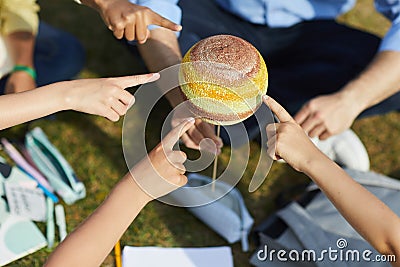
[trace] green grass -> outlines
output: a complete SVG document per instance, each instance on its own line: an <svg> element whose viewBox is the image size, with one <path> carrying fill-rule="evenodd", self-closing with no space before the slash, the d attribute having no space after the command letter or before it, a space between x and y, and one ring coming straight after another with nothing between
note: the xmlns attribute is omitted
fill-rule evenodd
<svg viewBox="0 0 400 267"><path fill-rule="evenodd" d="M123 157L121 143L121 130L122 122L112 123L97 117L71 112L64 112L57 115L57 121L40 120L33 122L30 126L40 126L72 165L87 188L87 197L73 205L65 207L69 233L98 206L108 193L110 189L127 170ZM43 20L66 30L80 38L86 50L87 56L86 68L82 72L81 77L102 77L124 75L145 72L142 63L133 57L124 46L117 42L106 28L97 13L88 8L78 6L70 0L60 0L58 1L42 1L41 16ZM182 208L171 207L155 201L144 208L144 209L122 238L122 245L145 246L197 246L195 247L228 245L225 241ZM360 137L366 146L370 156L372 170L388 175L400 178L400 114L393 113L388 115L359 120L354 124L353 129ZM255 219L255 226L276 209L275 200L279 192L294 185L304 183L308 179L285 165L274 164L264 184L254 193L248 193L249 173L245 174L238 186L244 197L247 206ZM382 36L388 27L388 22L373 10L371 0L358 1L357 7L349 13L341 17L340 21ZM162 122L162 117L167 115L169 111L168 105L164 102L160 106L160 113L151 117L152 132L147 135L150 147L158 142L157 132ZM9 265L10 266L41 266L51 251L47 249L43 249ZM249 266L248 260L252 252L243 254L239 243L232 245L235 266ZM0 135L15 138L22 137L24 126L18 126L0 133ZM102 266L114 266L114 259L111 253ZM221 158L221 169L226 161L229 151L225 149ZM256 151L258 145L252 142L251 147L252 151ZM250 165L254 165L256 159L251 159ZM40 224L41 229L44 230L44 225Z"/></svg>

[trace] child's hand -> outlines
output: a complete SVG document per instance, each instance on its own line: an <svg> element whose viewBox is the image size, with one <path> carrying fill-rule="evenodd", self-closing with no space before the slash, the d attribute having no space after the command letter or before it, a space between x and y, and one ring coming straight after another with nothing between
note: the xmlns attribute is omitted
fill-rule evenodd
<svg viewBox="0 0 400 267"><path fill-rule="evenodd" d="M134 103L134 96L124 89L126 88L157 80L160 74L156 73L154 74L149 74L111 78L89 79L84 79L66 82L62 82L63 88L60 92L64 92L64 98L66 109L70 109L91 114L102 116L112 121L116 121L127 112L128 108ZM57 90L56 88L52 89L53 90Z"/></svg>
<svg viewBox="0 0 400 267"><path fill-rule="evenodd" d="M136 39L141 44L145 43L149 35L149 31L147 27L150 25L156 25L175 31L180 31L182 27L161 16L150 9L142 6L133 4L126 0L110 0L106 1L102 1L99 5L99 11L105 23L111 31L113 31L115 38L121 39L124 35L127 40L131 41Z"/></svg>
<svg viewBox="0 0 400 267"><path fill-rule="evenodd" d="M183 164L186 160L186 154L181 151L174 151L173 146L177 143L179 139L187 130L193 126L194 122L194 118L188 118L172 129L156 147L130 171L137 184L151 199L154 199L163 196L187 183L187 177L184 175L186 170Z"/></svg>
<svg viewBox="0 0 400 267"><path fill-rule="evenodd" d="M275 160L282 158L295 169L298 171L304 172L311 161L323 155L311 141L302 128L298 125L287 111L278 103L270 97L265 96L263 99L264 102L279 119L280 123L269 124L266 128L268 139L267 145L268 149L268 155Z"/></svg>

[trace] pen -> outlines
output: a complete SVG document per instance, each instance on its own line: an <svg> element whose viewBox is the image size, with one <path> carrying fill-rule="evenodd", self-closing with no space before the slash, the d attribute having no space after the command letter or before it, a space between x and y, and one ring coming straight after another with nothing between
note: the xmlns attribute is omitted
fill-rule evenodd
<svg viewBox="0 0 400 267"><path fill-rule="evenodd" d="M120 240L118 240L114 247L115 257L115 259L116 267L122 267L121 250L120 244Z"/></svg>
<svg viewBox="0 0 400 267"><path fill-rule="evenodd" d="M60 204L59 204L55 206L55 208L56 224L57 224L59 231L59 237L61 243L65 238L67 236L66 223L65 216L65 212L63 206Z"/></svg>
<svg viewBox="0 0 400 267"><path fill-rule="evenodd" d="M54 204L51 198L46 198L47 206L47 219L46 236L47 238L48 248L52 248L54 244L55 232L54 213Z"/></svg>
<svg viewBox="0 0 400 267"><path fill-rule="evenodd" d="M13 145L4 138L2 138L1 141L5 149L9 156L13 159L15 163L25 170L25 172L31 174L31 178L32 177L39 183L49 191L54 193L54 190L44 176L35 169L27 162Z"/></svg>
<svg viewBox="0 0 400 267"><path fill-rule="evenodd" d="M51 198L51 199L54 203L58 203L59 201L58 197L54 194L51 192L39 182L28 172L21 167L17 165L16 167L26 174L26 175L37 183L37 185L43 192L47 197Z"/></svg>

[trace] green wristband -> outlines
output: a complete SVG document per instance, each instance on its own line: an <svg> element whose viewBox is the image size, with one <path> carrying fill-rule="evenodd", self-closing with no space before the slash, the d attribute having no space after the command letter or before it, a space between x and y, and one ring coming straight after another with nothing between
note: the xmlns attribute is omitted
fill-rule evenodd
<svg viewBox="0 0 400 267"><path fill-rule="evenodd" d="M12 73L19 71L21 71L25 72L31 76L35 81L37 76L35 69L32 68L24 65L15 65L12 71Z"/></svg>

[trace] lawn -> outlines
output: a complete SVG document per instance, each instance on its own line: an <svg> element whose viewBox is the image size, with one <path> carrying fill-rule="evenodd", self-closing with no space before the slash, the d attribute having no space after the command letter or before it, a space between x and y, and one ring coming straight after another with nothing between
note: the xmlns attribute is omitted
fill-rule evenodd
<svg viewBox="0 0 400 267"><path fill-rule="evenodd" d="M66 217L70 233L82 220L90 214L107 195L110 189L127 170L123 156L121 143L122 119L117 124L98 117L71 112L58 113L55 120L40 120L30 123L29 127L40 126L68 160L86 186L87 192L86 198L70 206L66 206ZM53 25L62 28L80 38L85 48L87 56L85 69L81 72L81 77L104 77L134 74L146 72L142 62L134 58L125 46L115 40L111 33L104 25L98 14L89 8L79 6L71 0L45 1L41 0L41 19ZM122 245L143 246L188 247L217 246L229 244L184 209L169 206L153 200L140 214L124 235L121 241ZM392 113L384 116L368 118L356 121L352 128L361 138L369 152L372 170L391 176L400 178L400 114ZM286 188L307 182L307 178L283 164L275 163L262 187L252 194L247 191L250 175L246 173L238 186L253 217L256 225L276 209L275 201L278 194ZM355 9L341 17L340 21L382 36L389 26L388 22L373 10L373 0L359 0ZM161 127L163 119L169 112L169 108L165 101L160 104L157 114L150 117L151 132L146 135L150 147L158 142L159 136L157 131ZM51 251L50 249L43 249L9 265L10 266L41 266ZM249 266L248 259L255 248L252 244L250 253L242 253L240 244L232 244L235 266ZM11 139L20 138L24 132L26 126L19 126L1 132L0 136L5 136ZM220 169L224 167L229 151L225 148L221 157ZM114 266L114 257L112 252L102 266ZM251 153L250 166L255 163L257 153ZM251 151L257 151L258 143L251 143ZM44 230L44 225L38 225ZM206 170L210 176L210 169Z"/></svg>

